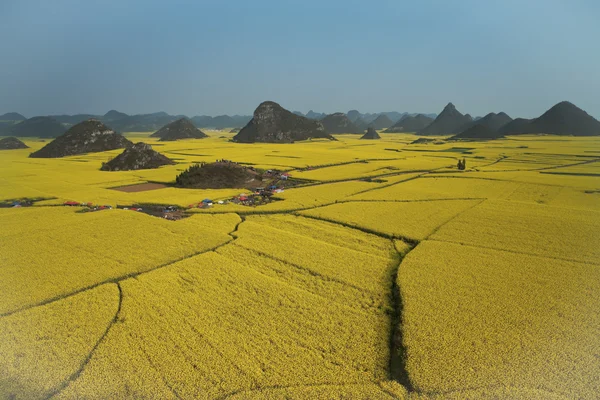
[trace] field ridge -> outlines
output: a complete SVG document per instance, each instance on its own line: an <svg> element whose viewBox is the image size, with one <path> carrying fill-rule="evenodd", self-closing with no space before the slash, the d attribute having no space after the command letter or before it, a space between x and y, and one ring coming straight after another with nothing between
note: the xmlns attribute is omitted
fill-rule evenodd
<svg viewBox="0 0 600 400"><path fill-rule="evenodd" d="M96 342L81 364L79 368L72 374L57 388L50 392L44 399L50 399L59 394L70 385L70 383L75 381L81 374L93 356L96 350L104 340L113 326L118 322L121 311L123 300L123 293L122 288L119 282L115 282L119 293L117 309L113 318L107 326L105 330Z"/></svg>

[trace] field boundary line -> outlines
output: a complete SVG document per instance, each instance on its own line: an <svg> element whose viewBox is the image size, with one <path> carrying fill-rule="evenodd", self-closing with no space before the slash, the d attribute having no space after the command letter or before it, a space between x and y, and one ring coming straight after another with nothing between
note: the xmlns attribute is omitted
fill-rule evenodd
<svg viewBox="0 0 600 400"><path fill-rule="evenodd" d="M307 235L286 230L278 227L272 226L267 223L256 221L251 221L251 223L262 225L269 229L284 233L292 237L300 237L317 242L326 244L326 245L345 250L349 251L351 254L356 253L360 253L365 254L371 257L378 258L383 260L387 260L390 258L377 255L375 255L368 252L355 249L337 244L331 243L325 240L315 238ZM289 214L288 215L299 218L307 218L303 215Z"/></svg>
<svg viewBox="0 0 600 400"><path fill-rule="evenodd" d="M431 236L438 232L442 227L449 223L463 214L478 206L487 200L488 199L482 199L482 200L463 210L453 216L446 221L436 227L424 240L428 240Z"/></svg>
<svg viewBox="0 0 600 400"><path fill-rule="evenodd" d="M550 257L537 254L533 253L525 252L514 250L505 249L482 245L472 244L449 240L445 240L433 238L428 238L424 240L444 243L448 243L474 248L493 250L501 252L505 252L514 254L523 255L549 260L553 260L569 262L593 266L600 266L600 262L597 263L588 261L584 261L571 258L555 257Z"/></svg>
<svg viewBox="0 0 600 400"><path fill-rule="evenodd" d="M251 266L247 266L239 263L238 264L248 268L254 272L274 281L280 282L280 284L289 286L299 291L304 292L330 302L335 303L343 307L349 308L353 312L366 315L370 315L377 307L370 306L366 304L357 303L361 308L354 307L356 308L351 307L346 303L333 299L327 297L291 283L282 278L281 279L277 270L268 266L263 266L268 270L273 271L276 275L271 276L257 269L255 269ZM258 253L255 251L236 244L231 244L232 246L236 246L248 251ZM355 290L362 294L369 293L362 290L355 289L350 286L343 284L342 285ZM217 251L218 254L229 259L237 263L236 261L228 256ZM315 276L318 280L320 278L307 271L298 269L311 276ZM295 265L288 265L290 263L280 262L285 265L297 269ZM280 261L272 259L274 261Z"/></svg>
<svg viewBox="0 0 600 400"><path fill-rule="evenodd" d="M301 214L296 214L296 215L304 217L331 223L339 225L347 228L359 230L360 231L387 239L396 239L401 240L411 245L417 245L420 241L420 240L398 235L391 235L380 232L366 228L359 227L357 226L342 222L319 217Z"/></svg>
<svg viewBox="0 0 600 400"><path fill-rule="evenodd" d="M42 301L38 303L25 306L0 314L0 318L12 315L16 313L56 302L89 290L91 290L104 284L117 283L126 279L132 278L136 278L141 275L149 273L169 266L176 263L207 253L211 252L236 240L235 233L244 220L241 216L238 215L241 219L236 225L233 231L226 234L232 238L212 248L200 251L162 264L143 271L128 273L117 277L104 280L68 293L53 297Z"/></svg>
<svg viewBox="0 0 600 400"><path fill-rule="evenodd" d="M487 200L487 198L477 197L466 197L464 198L448 198L426 199L415 199L397 200L375 199L366 199L362 200L348 199L341 200L334 204L346 203L361 202L377 202L400 203L412 203L425 202L448 201L456 201L460 200L464 201L481 200Z"/></svg>
<svg viewBox="0 0 600 400"><path fill-rule="evenodd" d="M107 336L111 329L118 320L121 312L123 300L123 291L120 284L116 281L116 285L118 289L118 305L114 316L107 326L105 330L96 342L77 370L72 374L55 389L50 392L44 399L49 399L59 394L73 382L77 380L93 356L97 349Z"/></svg>
<svg viewBox="0 0 600 400"><path fill-rule="evenodd" d="M241 245L245 249L252 251L261 256L283 263L298 269L306 272L313 276L320 278L326 281L330 281L338 283L352 288L361 292L365 293L378 294L372 291L365 288L362 288L353 284L334 277L330 277L322 274L318 272L303 266L283 260L277 257L260 251L255 249L250 249Z"/></svg>
<svg viewBox="0 0 600 400"><path fill-rule="evenodd" d="M396 248L395 243L391 240L396 253L397 263L391 276L390 299L393 309L391 317L389 340L389 359L388 368L389 378L396 381L406 388L409 393L415 390L408 371L406 367L406 363L408 350L404 342L404 329L403 325L404 313L404 303L401 288L398 283L398 278L403 260L418 245L412 245L408 251L402 253Z"/></svg>

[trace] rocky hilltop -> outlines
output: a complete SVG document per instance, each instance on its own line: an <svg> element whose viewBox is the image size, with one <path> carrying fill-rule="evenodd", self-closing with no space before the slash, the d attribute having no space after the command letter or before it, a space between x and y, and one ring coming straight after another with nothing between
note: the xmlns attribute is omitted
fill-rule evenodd
<svg viewBox="0 0 600 400"><path fill-rule="evenodd" d="M181 139L199 139L208 137L205 133L196 128L191 121L186 118L181 118L164 126L150 136L160 138L160 141L173 141Z"/></svg>
<svg viewBox="0 0 600 400"><path fill-rule="evenodd" d="M26 144L14 137L5 137L7 138L0 139L0 150L22 149L30 148Z"/></svg>
<svg viewBox="0 0 600 400"><path fill-rule="evenodd" d="M346 114L339 112L337 113L331 114L324 117L321 121L326 131L331 134L339 134L344 133L361 134L364 130L358 127L348 118Z"/></svg>
<svg viewBox="0 0 600 400"><path fill-rule="evenodd" d="M165 165L175 164L175 162L163 155L153 150L151 146L143 142L139 142L127 148L120 154L110 161L102 164L101 170L106 171L120 171L146 169L153 169Z"/></svg>
<svg viewBox="0 0 600 400"><path fill-rule="evenodd" d="M461 114L452 103L448 103L444 109L431 124L416 133L420 135L440 135L455 134L461 132L472 123L472 119L470 116Z"/></svg>
<svg viewBox="0 0 600 400"><path fill-rule="evenodd" d="M21 137L29 137L52 138L56 137L64 133L66 129L61 123L50 117L42 116L38 116L19 122L8 129L8 133L14 136Z"/></svg>
<svg viewBox="0 0 600 400"><path fill-rule="evenodd" d="M569 102L564 101L555 105L539 117L531 121L523 120L505 127L501 131L506 134L517 134L538 133L562 135L585 136L593 136L600 135L600 122L583 110Z"/></svg>
<svg viewBox="0 0 600 400"><path fill-rule="evenodd" d="M325 138L333 140L335 139L326 132L323 126L320 122L296 115L272 101L267 101L260 104L255 111L251 120L238 134L233 137L233 141L241 143L252 143L256 142L275 143L291 143L312 138Z"/></svg>
<svg viewBox="0 0 600 400"><path fill-rule="evenodd" d="M37 158L54 158L86 153L99 152L129 147L133 144L124 137L102 123L98 120L94 119L90 119L73 126L66 132L39 150L31 154L30 157Z"/></svg>
<svg viewBox="0 0 600 400"><path fill-rule="evenodd" d="M376 130L380 130L389 128L395 123L385 114L380 114L375 120L368 124L368 127L370 127Z"/></svg>
<svg viewBox="0 0 600 400"><path fill-rule="evenodd" d="M367 132L359 139L367 139L371 140L376 139L380 139L380 137L376 130L374 128L370 127L368 129L367 127Z"/></svg>
<svg viewBox="0 0 600 400"><path fill-rule="evenodd" d="M261 176L254 170L238 164L234 162L222 160L218 162L205 164L199 164L193 165L176 177L176 185L180 187L191 188L209 188L213 189L224 188L246 188L258 185L261 185Z"/></svg>
<svg viewBox="0 0 600 400"><path fill-rule="evenodd" d="M417 132L425 128L432 123L435 119L429 117L422 114L420 114L413 116L406 116L402 118L396 123L383 132L390 133Z"/></svg>

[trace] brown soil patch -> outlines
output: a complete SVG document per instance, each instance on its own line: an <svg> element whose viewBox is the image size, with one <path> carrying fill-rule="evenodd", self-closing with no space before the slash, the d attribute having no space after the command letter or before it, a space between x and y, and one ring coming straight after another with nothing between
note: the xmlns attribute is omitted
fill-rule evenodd
<svg viewBox="0 0 600 400"><path fill-rule="evenodd" d="M130 193L161 189L168 186L164 184L154 183L141 183L143 184L138 184L122 186L118 187L111 188L111 189Z"/></svg>

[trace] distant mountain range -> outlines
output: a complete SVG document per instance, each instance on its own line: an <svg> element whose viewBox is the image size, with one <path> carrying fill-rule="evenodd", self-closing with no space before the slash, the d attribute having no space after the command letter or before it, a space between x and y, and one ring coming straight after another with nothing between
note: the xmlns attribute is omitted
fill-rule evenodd
<svg viewBox="0 0 600 400"><path fill-rule="evenodd" d="M338 113L334 113L326 116L320 120L326 131L331 134L347 133L358 134L364 134L363 129L357 126L348 118L346 114L340 112Z"/></svg>
<svg viewBox="0 0 600 400"><path fill-rule="evenodd" d="M346 114L349 120L357 125L364 125L364 129L381 116L385 116L387 119L383 119L384 123L380 122L376 123L381 126L388 124L387 120L388 118L391 122L390 126L391 126L405 116L413 116L417 115L416 113L398 112L394 111L374 113L362 113L357 110L349 110ZM311 110L305 114L299 111L293 111L294 114L317 120L321 120L329 114L317 112ZM438 115L433 113L434 114L422 114L433 119ZM378 129L385 129L383 128L375 128Z"/></svg>
<svg viewBox="0 0 600 400"><path fill-rule="evenodd" d="M539 117L534 119L525 119L521 118L513 119L503 112L497 114L491 113L480 119L475 121L463 128L462 132L450 139L484 140L500 138L506 135L535 134L547 134L581 136L600 136L600 122L583 110L568 101L563 101L553 106Z"/></svg>
<svg viewBox="0 0 600 400"><path fill-rule="evenodd" d="M160 112L130 115L116 110L111 110L103 115L87 114L36 116L34 121L36 126L35 130L26 127L34 125L27 123L13 132L15 125L29 120L19 113L11 112L0 115L0 135L11 135L49 137L55 137L63 133L72 126L89 119L97 119L119 132L153 132L170 123L182 118L187 118L198 128L211 128L215 129L234 128L240 128L244 126L252 119L252 115L224 115L214 116L200 115L189 118L184 115L171 115L165 112ZM384 129L388 124L392 123L409 114L396 112L368 113L363 114L353 109L347 114L351 122L355 122L361 133L369 126L373 126L377 129ZM311 110L305 114L299 111L293 111L294 114L316 120L324 119L327 114ZM57 124L61 124L63 128L57 128ZM44 121L39 118L46 118Z"/></svg>
<svg viewBox="0 0 600 400"><path fill-rule="evenodd" d="M18 113L14 112L10 112L8 113L7 113L0 115L0 121L21 121L26 119L24 116Z"/></svg>
<svg viewBox="0 0 600 400"><path fill-rule="evenodd" d="M439 115L435 119L433 122L424 128L417 132L420 135L433 135L456 134L461 132L468 128L473 121L472 117L468 114L464 115L458 111L452 103L448 103Z"/></svg>
<svg viewBox="0 0 600 400"><path fill-rule="evenodd" d="M427 116L422 114L418 114L413 116L408 116L403 117L397 122L392 126L384 132L388 133L417 132L426 127L433 122L433 118Z"/></svg>
<svg viewBox="0 0 600 400"><path fill-rule="evenodd" d="M55 137L63 133L72 126L89 119L97 119L119 132L153 132L170 123L182 118L189 118L184 115L171 115L165 112L130 115L115 110L111 110L103 115L86 114L64 115L38 116L28 119L20 114L12 112L0 116L0 134L8 134L24 136ZM222 115L217 117L207 116L197 116L188 119L198 128L212 128L219 129L245 126L253 116L233 115L235 116ZM36 124L36 129L30 129L26 127ZM17 128L20 123L24 125ZM57 128L57 124L63 127Z"/></svg>
<svg viewBox="0 0 600 400"><path fill-rule="evenodd" d="M539 133L581 136L600 135L600 122L571 103L564 101L555 105L538 118L532 119L517 118L513 119L505 113L492 113L474 119L468 114L461 114L451 102L438 114L419 114L394 112L362 113L357 110L351 110L346 113L325 114L311 110L305 114L299 111L293 111L295 115L322 122L328 133L363 133L369 126L377 130L386 129L387 133L404 132L415 132L420 135L458 135L476 126L480 126L457 138L473 136L492 137L490 131L497 132L499 136L532 133ZM249 123L253 116L246 115L195 116L191 118L181 115L171 115L165 112L131 115L111 109L104 115L81 114L69 115L38 116L27 119L19 113L11 112L0 115L0 135L7 136L53 138L62 134L72 126L91 118L96 119L118 132L155 132L164 126L182 118L189 120L197 128L212 128L216 129L233 128L239 129Z"/></svg>

